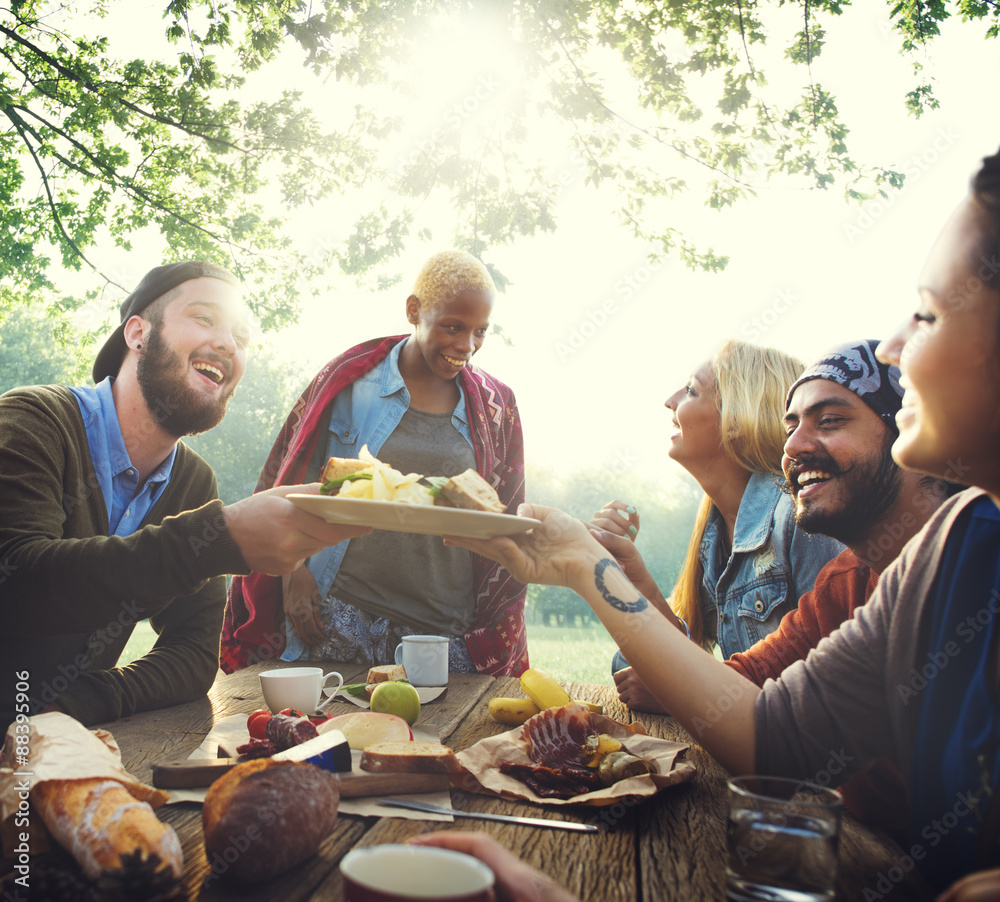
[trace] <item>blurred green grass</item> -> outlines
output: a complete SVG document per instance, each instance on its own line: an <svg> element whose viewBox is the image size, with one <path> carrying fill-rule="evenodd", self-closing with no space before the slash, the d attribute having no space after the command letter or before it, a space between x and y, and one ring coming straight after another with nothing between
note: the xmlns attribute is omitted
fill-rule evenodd
<svg viewBox="0 0 1000 902"><path fill-rule="evenodd" d="M592 683L611 685L610 661L617 646L601 626L559 627L537 624L528 624L529 655L531 666L544 670L559 681ZM148 621L138 623L119 661L121 666L145 654L154 644L156 636Z"/></svg>
<svg viewBox="0 0 1000 902"><path fill-rule="evenodd" d="M545 625L529 624L528 629L529 660L532 667L541 669L560 682L579 682L606 685L611 685L611 659L617 647L605 629L596 625L584 627L558 627Z"/></svg>

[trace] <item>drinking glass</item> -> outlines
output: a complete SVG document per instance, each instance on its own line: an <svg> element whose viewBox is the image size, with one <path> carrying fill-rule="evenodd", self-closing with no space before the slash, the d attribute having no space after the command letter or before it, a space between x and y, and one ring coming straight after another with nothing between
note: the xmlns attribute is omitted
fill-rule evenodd
<svg viewBox="0 0 1000 902"><path fill-rule="evenodd" d="M764 776L743 776L728 782L730 806L727 831L727 899L733 902L816 902L833 899L837 867L837 855L843 799L834 790L805 781Z"/></svg>

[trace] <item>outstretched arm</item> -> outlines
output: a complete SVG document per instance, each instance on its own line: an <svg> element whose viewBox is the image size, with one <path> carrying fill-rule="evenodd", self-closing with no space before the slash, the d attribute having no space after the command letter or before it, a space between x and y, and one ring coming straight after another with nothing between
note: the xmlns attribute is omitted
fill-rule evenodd
<svg viewBox="0 0 1000 902"><path fill-rule="evenodd" d="M371 527L332 524L297 507L284 497L289 494L319 494L320 483L313 483L302 486L283 486L260 492L225 507L223 513L226 528L240 550L250 570L273 574L291 573L300 567L306 558L328 546L371 532Z"/></svg>
<svg viewBox="0 0 1000 902"><path fill-rule="evenodd" d="M628 578L649 601L679 628L684 629L679 624L648 569L642 556L635 544L638 534L640 518L636 508L614 499L595 514L589 525L592 532L602 546L610 551Z"/></svg>
<svg viewBox="0 0 1000 902"><path fill-rule="evenodd" d="M540 519L543 525L516 539L501 537L488 540L446 537L446 544L457 545L498 561L519 581L570 587L589 603L652 694L721 763L735 773L754 773L754 706L759 689L688 640L685 635L654 610L583 523L554 508L522 504L518 514Z"/></svg>

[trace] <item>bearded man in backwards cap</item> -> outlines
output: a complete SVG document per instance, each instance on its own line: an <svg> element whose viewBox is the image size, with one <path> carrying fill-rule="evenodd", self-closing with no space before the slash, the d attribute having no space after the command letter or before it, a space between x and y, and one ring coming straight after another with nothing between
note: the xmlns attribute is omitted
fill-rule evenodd
<svg viewBox="0 0 1000 902"><path fill-rule="evenodd" d="M370 530L332 525L295 508L283 495L319 487L285 487L223 506L211 467L178 438L210 429L220 422L245 368L251 327L238 279L221 265L188 260L153 268L121 306L121 323L100 350L93 368L95 387L33 386L12 390L0 398L0 654L6 676L0 683L0 729L22 714L61 710L87 725L195 699L206 694L216 675L226 573L288 573L319 549ZM148 654L123 668L116 665L136 622L148 618L159 638ZM16 702L15 686L26 682L31 703Z"/></svg>

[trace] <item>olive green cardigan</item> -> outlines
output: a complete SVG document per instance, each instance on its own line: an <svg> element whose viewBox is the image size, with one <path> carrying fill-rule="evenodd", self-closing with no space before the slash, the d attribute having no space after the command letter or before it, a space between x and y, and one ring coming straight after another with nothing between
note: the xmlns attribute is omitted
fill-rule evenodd
<svg viewBox="0 0 1000 902"><path fill-rule="evenodd" d="M0 662L0 725L5 729L17 712L34 713L53 701L86 725L187 701L204 695L215 678L226 587L223 573L247 573L245 560L225 527L214 474L203 458L179 442L171 479L138 530L128 537L110 536L107 510L92 462L82 416L75 396L64 386L35 386L13 390L0 397ZM159 637L149 654L122 668L115 666L136 622L148 618ZM29 695L31 711L16 705Z"/></svg>

